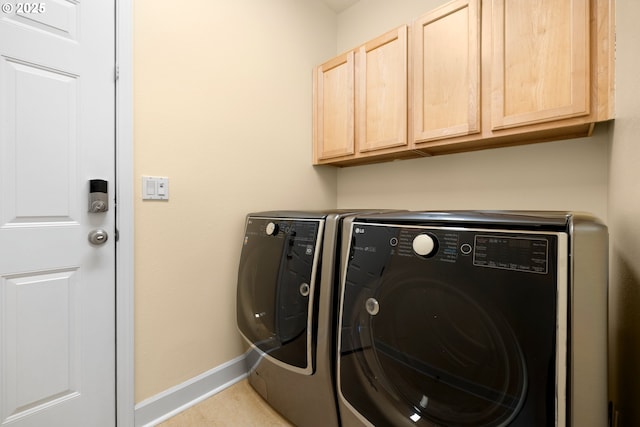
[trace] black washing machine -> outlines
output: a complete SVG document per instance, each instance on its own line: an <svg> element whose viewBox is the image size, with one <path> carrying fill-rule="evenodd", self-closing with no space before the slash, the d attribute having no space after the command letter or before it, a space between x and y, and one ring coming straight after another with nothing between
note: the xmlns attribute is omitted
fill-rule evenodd
<svg viewBox="0 0 640 427"><path fill-rule="evenodd" d="M250 383L274 409L299 427L310 426L330 427L339 425L335 383L336 321L339 276L338 261L342 220L355 211L337 210L320 212L280 211L253 213L247 216L237 283L237 323L239 330L251 349L247 357Z"/></svg>
<svg viewBox="0 0 640 427"><path fill-rule="evenodd" d="M343 426L492 426L550 426L601 427L607 425L607 280L608 236L606 227L592 216L567 212L467 212L457 211L369 215L352 218L345 222L343 251L346 257L339 312L338 385L339 409Z"/></svg>

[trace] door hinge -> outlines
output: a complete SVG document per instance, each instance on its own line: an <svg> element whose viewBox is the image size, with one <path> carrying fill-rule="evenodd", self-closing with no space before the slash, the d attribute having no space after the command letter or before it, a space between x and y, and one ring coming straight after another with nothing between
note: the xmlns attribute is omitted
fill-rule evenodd
<svg viewBox="0 0 640 427"><path fill-rule="evenodd" d="M114 81L118 81L119 77L119 66L117 65L115 66L114 75Z"/></svg>

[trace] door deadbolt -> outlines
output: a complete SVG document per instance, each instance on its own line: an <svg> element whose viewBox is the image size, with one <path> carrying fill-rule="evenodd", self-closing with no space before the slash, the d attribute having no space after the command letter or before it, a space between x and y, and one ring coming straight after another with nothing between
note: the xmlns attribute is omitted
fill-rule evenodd
<svg viewBox="0 0 640 427"><path fill-rule="evenodd" d="M89 181L89 202L88 213L96 213L107 212L109 208L108 203L108 182L105 180L97 179L93 179Z"/></svg>
<svg viewBox="0 0 640 427"><path fill-rule="evenodd" d="M96 229L98 230L94 230L89 233L88 238L89 242L95 245L101 245L105 243L108 239L108 235L106 231L101 229Z"/></svg>

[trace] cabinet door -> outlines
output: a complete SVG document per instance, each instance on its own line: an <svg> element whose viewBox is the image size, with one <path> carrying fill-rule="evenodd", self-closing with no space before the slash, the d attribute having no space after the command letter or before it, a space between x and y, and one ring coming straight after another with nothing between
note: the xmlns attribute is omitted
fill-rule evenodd
<svg viewBox="0 0 640 427"><path fill-rule="evenodd" d="M590 71L589 38L589 2L585 0L549 0L545 1L517 0L493 0L492 5L493 39L492 66L492 97L491 101L492 129L506 128L586 115L590 113L589 76Z"/></svg>
<svg viewBox="0 0 640 427"><path fill-rule="evenodd" d="M315 78L316 91L315 96L315 148L316 160L322 160L354 154L355 137L354 130L354 52L352 51L335 58L317 67Z"/></svg>
<svg viewBox="0 0 640 427"><path fill-rule="evenodd" d="M478 0L459 0L447 4L419 18L413 23L414 51L414 136L416 143L476 133L480 131L480 17Z"/></svg>
<svg viewBox="0 0 640 427"><path fill-rule="evenodd" d="M356 58L356 114L357 120L356 132L358 144L358 152L364 152L407 145L407 26L402 26L367 43L359 48Z"/></svg>

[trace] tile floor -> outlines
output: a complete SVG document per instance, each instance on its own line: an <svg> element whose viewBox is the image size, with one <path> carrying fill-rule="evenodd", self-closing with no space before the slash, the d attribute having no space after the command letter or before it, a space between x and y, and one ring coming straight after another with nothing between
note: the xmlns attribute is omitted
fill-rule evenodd
<svg viewBox="0 0 640 427"><path fill-rule="evenodd" d="M215 395L160 424L156 427L225 427L229 426L238 427L295 427L290 423L286 421L257 394L245 379Z"/></svg>

